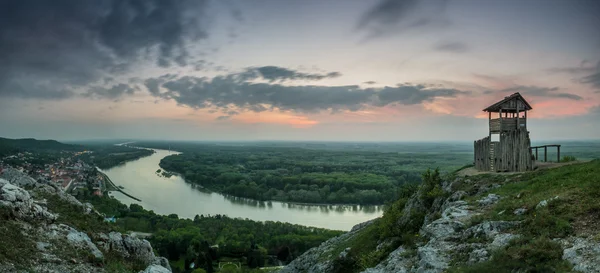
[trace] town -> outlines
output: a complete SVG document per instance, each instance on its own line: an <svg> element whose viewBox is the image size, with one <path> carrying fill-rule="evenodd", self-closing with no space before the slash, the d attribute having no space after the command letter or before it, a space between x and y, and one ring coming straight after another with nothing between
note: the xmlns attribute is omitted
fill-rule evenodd
<svg viewBox="0 0 600 273"><path fill-rule="evenodd" d="M78 152L62 151L61 152L52 154L25 152L20 152L12 155L6 156L0 159L0 176L9 180L11 175L8 170L13 169L28 175L42 183L52 184L66 192L74 196L84 198L93 195L101 197L110 190L114 190L114 186L109 182L107 184L107 178L98 171L95 166L81 159L81 155L88 154L93 160L93 151L82 151Z"/></svg>

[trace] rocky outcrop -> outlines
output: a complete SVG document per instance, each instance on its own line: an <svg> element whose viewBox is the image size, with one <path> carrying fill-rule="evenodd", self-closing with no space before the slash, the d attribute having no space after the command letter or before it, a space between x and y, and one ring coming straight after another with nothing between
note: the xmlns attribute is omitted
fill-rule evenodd
<svg viewBox="0 0 600 273"><path fill-rule="evenodd" d="M366 269L361 273L379 273L388 272L407 273L416 261L416 257L406 257L407 250L400 246L399 248L390 253L388 257L384 261L380 263L375 267Z"/></svg>
<svg viewBox="0 0 600 273"><path fill-rule="evenodd" d="M149 265L144 271L140 271L140 273L170 273L171 271L171 270L159 265Z"/></svg>
<svg viewBox="0 0 600 273"><path fill-rule="evenodd" d="M430 209L426 210L422 201L418 199L419 193L415 194L407 203L403 211L403 215L398 221L399 226L407 223L415 218L410 214L415 211L428 211L424 223L419 232L419 236L427 239L425 243L418 244L414 249L407 249L403 245L393 251L381 262L376 266L362 271L368 273L417 272L443 272L448 269L451 263L459 257L464 257L462 262L470 264L487 261L494 250L507 244L518 235L512 234L508 231L520 222L486 221L470 227L470 221L472 217L477 215L500 200L501 196L494 194L490 194L475 202L478 205L472 206L462 199L468 195L465 191L450 192L448 198L440 198L433 201ZM317 248L313 248L292 262L280 272L330 272L332 268L331 259L344 255L347 251L324 257L318 253L326 253L330 250L335 248L335 244L347 240L353 236L369 223L357 225L352 231L328 241ZM443 189L452 189L451 185L445 184ZM478 238L473 241L469 238ZM438 215L436 220L434 215Z"/></svg>
<svg viewBox="0 0 600 273"><path fill-rule="evenodd" d="M352 228L350 232L341 235L330 239L318 246L309 250L298 257L285 267L278 272L283 273L301 272L310 273L330 272L332 268L332 260L345 251L345 250L340 253L333 253L333 251L337 245L354 237L355 235L366 227L373 223L374 219L357 225Z"/></svg>
<svg viewBox="0 0 600 273"><path fill-rule="evenodd" d="M564 249L562 258L572 264L574 270L581 272L600 272L600 242L599 242L593 238L586 238L570 237L559 241Z"/></svg>
<svg viewBox="0 0 600 273"><path fill-rule="evenodd" d="M12 231L22 235L23 239L33 244L31 251L36 253L29 253L28 271L24 271L9 261L0 260L0 272L46 272L50 273L75 272L106 272L102 265L105 257L108 252L120 254L124 260L134 260L148 266L143 272L155 273L171 272L170 265L165 258L155 256L151 245L147 240L143 240L116 232L112 232L108 234L99 234L80 232L77 227L58 223L60 216L48 210L44 197L50 194L58 196L62 200L81 208L81 213L87 214L96 212L91 204L83 204L72 196L49 184L39 183L21 172L11 169L6 169L0 179L0 221L10 221L14 227L20 229ZM32 190L27 191L23 187Z"/></svg>
<svg viewBox="0 0 600 273"><path fill-rule="evenodd" d="M54 221L57 217L56 215L51 213L45 208L35 203L29 192L15 185L4 179L0 179L0 207L3 208L4 212L17 219L28 221L37 221L50 222Z"/></svg>
<svg viewBox="0 0 600 273"><path fill-rule="evenodd" d="M159 265L168 269L171 270L170 266L166 258L155 256L151 245L147 240L135 238L135 237L117 232L112 232L107 235L105 234L99 234L98 244L105 252L111 251L120 255L126 259L133 259L141 262L145 264L155 265Z"/></svg>

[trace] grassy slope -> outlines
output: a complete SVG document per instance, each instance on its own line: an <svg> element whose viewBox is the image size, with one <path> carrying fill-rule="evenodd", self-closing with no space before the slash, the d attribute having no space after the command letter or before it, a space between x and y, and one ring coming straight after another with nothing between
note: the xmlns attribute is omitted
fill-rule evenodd
<svg viewBox="0 0 600 273"><path fill-rule="evenodd" d="M473 219L472 225L485 220L499 220L522 221L522 224L513 232L522 236L518 239L513 240L508 246L493 253L491 261L469 266L455 266L450 272L512 272L517 269L526 272L571 272L570 264L562 260L562 247L552 239L570 236L581 236L585 237L594 236L600 238L600 174L600 160L595 160L587 163L576 164L505 177L493 176L479 176L472 179L482 179L486 182L503 182L503 186L490 192L502 196L500 202L479 216ZM522 215L514 215L513 210L524 207L528 211ZM536 208L540 201L554 199L545 207ZM483 196L474 196L471 201L481 198Z"/></svg>
<svg viewBox="0 0 600 273"><path fill-rule="evenodd" d="M481 185L499 183L501 187L486 193L469 197L467 201L475 205L477 200L490 193L494 193L503 197L499 203L484 211L482 215L474 217L470 224L474 225L483 221L496 220L523 221L521 226L515 229L514 234L521 234L520 238L512 241L508 246L493 253L491 261L464 267L464 260L456 260L448 272L512 272L517 269L526 272L571 272L571 267L567 262L562 260L562 248L551 239L572 236L594 236L600 241L600 159L591 162L569 165L522 174L508 175L498 175L488 174L469 177L474 183L454 184L454 190L464 190L473 194ZM385 250L374 251L382 237L384 218L379 219L372 225L360 231L357 235L338 245L329 253L324 253L323 259L332 258L348 247L353 248L352 254L357 262L347 266L359 270L375 265L397 246L396 242ZM557 197L559 198L549 202L547 207L534 209L540 201ZM526 214L518 216L511 213L518 208L528 209ZM413 245L423 239L413 234ZM414 249L409 245L408 256L414 254ZM406 247L407 238L398 238ZM404 203L406 199L401 198L397 203ZM411 236L411 232L405 232L405 236Z"/></svg>

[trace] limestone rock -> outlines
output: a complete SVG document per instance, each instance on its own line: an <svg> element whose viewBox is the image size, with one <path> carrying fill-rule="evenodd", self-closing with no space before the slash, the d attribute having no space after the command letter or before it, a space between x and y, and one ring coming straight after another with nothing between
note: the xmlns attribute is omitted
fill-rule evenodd
<svg viewBox="0 0 600 273"><path fill-rule="evenodd" d="M521 215L525 214L528 210L525 208L517 208L519 209L515 209L513 212L513 214L517 215Z"/></svg>
<svg viewBox="0 0 600 273"><path fill-rule="evenodd" d="M482 206L490 206L497 203L500 199L500 196L495 194L488 194L487 196L479 200L478 203Z"/></svg>
<svg viewBox="0 0 600 273"><path fill-rule="evenodd" d="M539 209L547 206L549 202L556 200L560 197L556 196L555 197L545 200L540 201L536 207L536 209Z"/></svg>
<svg viewBox="0 0 600 273"><path fill-rule="evenodd" d="M20 171L13 168L8 168L4 170L2 174L0 174L0 179L4 179L16 186L21 187L29 186L33 186L38 183L37 182L37 181L26 174Z"/></svg>
<svg viewBox="0 0 600 273"><path fill-rule="evenodd" d="M507 221L486 221L474 226L467 229L466 232L468 236L473 236L478 237L483 235L489 238L493 238L497 234L501 233L503 231L516 226L520 223L519 222Z"/></svg>
<svg viewBox="0 0 600 273"><path fill-rule="evenodd" d="M600 272L600 243L591 238L587 239L575 237L570 237L562 240L563 247L564 249L562 258L572 264L574 270L581 272Z"/></svg>
<svg viewBox="0 0 600 273"><path fill-rule="evenodd" d="M473 264L483 262L488 260L490 256L490 253L484 248L480 248L473 250L469 255L469 260L466 262L469 264Z"/></svg>
<svg viewBox="0 0 600 273"><path fill-rule="evenodd" d="M361 273L408 273L411 267L413 262L414 264L415 257L405 257L406 250L402 247L399 248L390 253L386 259L375 267L366 269Z"/></svg>
<svg viewBox="0 0 600 273"><path fill-rule="evenodd" d="M110 232L108 235L104 234L98 234L98 246L99 246L106 251L113 251L126 259L135 259L145 264L156 264L171 270L169 263L165 258L155 256L151 245L146 239L139 239L129 235L125 235L118 232Z"/></svg>
<svg viewBox="0 0 600 273"><path fill-rule="evenodd" d="M67 240L72 246L88 252L93 255L97 259L101 260L104 258L102 252L98 248L91 240L87 234L79 231L69 226L62 224L57 225L50 225L50 236L55 238L64 236Z"/></svg>
<svg viewBox="0 0 600 273"><path fill-rule="evenodd" d="M295 259L289 264L280 270L279 273L296 273L294 272L313 273L330 272L332 268L332 260L340 254L332 254L336 256L327 256L325 260L320 258L326 253L331 253L334 248L339 244L352 238L361 230L373 223L374 219L357 225L352 228L350 232L341 235L330 239L318 246L310 249Z"/></svg>
<svg viewBox="0 0 600 273"><path fill-rule="evenodd" d="M30 221L33 220L41 220L45 222L51 222L56 220L57 216L47 211L46 208L34 203L34 201L28 192L4 179L0 179L0 207L6 208L13 218Z"/></svg>
<svg viewBox="0 0 600 273"><path fill-rule="evenodd" d="M144 271L140 271L140 273L171 273L171 270L159 265L149 265Z"/></svg>

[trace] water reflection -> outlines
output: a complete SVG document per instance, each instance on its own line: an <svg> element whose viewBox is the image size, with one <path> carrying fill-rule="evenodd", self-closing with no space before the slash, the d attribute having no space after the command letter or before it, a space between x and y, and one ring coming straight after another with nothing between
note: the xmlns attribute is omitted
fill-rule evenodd
<svg viewBox="0 0 600 273"><path fill-rule="evenodd" d="M113 182L126 188L128 193L140 198L142 202L135 201L117 192L112 193L116 198L126 204L136 203L159 214L169 214L174 213L184 218L192 218L197 214L211 215L222 214L234 218L247 218L260 221L278 221L339 230L348 230L356 224L378 217L382 214L382 206L336 205L319 205L295 203L286 203L274 201L260 201L215 193L195 184L187 183L179 175L174 175L169 178L156 175L156 170L161 159L166 156L175 153L164 150L156 150L155 154L103 171L109 176Z"/></svg>

